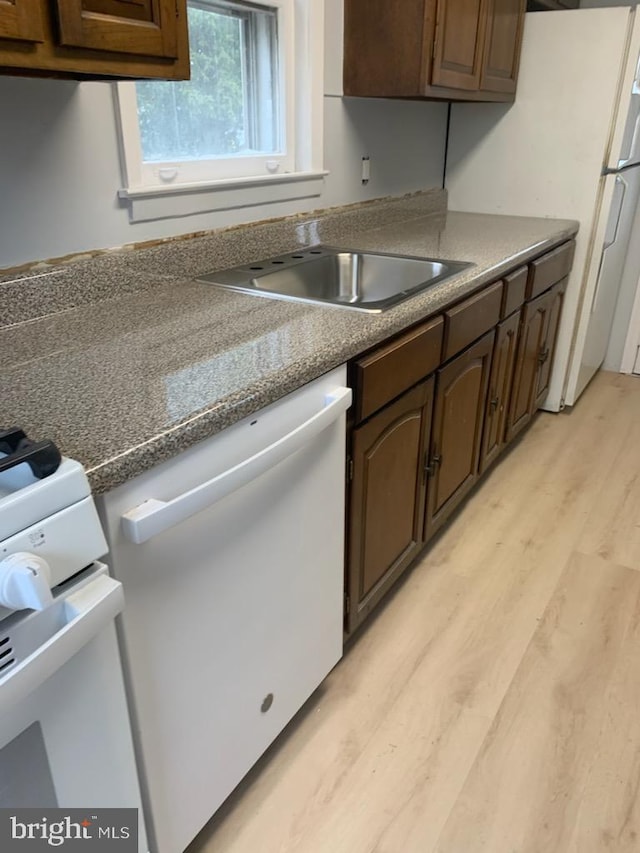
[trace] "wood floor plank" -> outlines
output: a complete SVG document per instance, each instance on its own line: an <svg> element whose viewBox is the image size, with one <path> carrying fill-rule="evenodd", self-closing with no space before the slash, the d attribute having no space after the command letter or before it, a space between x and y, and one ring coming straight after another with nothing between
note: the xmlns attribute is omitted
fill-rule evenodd
<svg viewBox="0 0 640 853"><path fill-rule="evenodd" d="M620 392L616 374L604 373L597 376L590 391L571 414L561 415L542 414L520 443L492 472L463 508L459 516L430 550L426 560L432 566L446 561L458 573L481 570L502 550L506 550L517 540L527 549L541 545L547 536L549 523L554 527L568 519L571 527L560 527L560 537L565 546L562 562L574 546L578 535L583 535L584 524L598 506L601 487L615 477L611 475L620 447L628 441L638 423L631 412L625 395Z"/></svg>
<svg viewBox="0 0 640 853"><path fill-rule="evenodd" d="M632 655L637 663L640 647L635 626L640 599L640 573L588 556L575 554L566 568L450 816L435 850L439 853L539 853L565 853L569 850L603 850L602 839L612 828L596 824L596 816L581 809L587 789L597 791L604 767L599 763L603 732L617 728L617 716L630 723L626 699L638 696L638 685L613 675L622 660ZM634 761L636 777L609 793L608 809L612 812L627 811L640 780L638 761ZM640 750L640 717L626 727L627 747L633 752ZM589 833L595 846L584 846ZM615 690L623 702L611 701ZM625 685L631 697L619 695Z"/></svg>
<svg viewBox="0 0 640 853"><path fill-rule="evenodd" d="M301 715L189 849L191 853L429 853L434 849L460 796L546 609L595 509L606 480L618 476L619 452L639 420L626 386L611 374L599 374L571 415L541 415L516 448L495 468L466 506L355 642ZM617 800L611 805L611 827L616 826ZM581 843L590 824L585 813L585 829L577 838ZM621 669L618 683L624 684L627 670ZM462 846L449 853L473 853ZM534 709L539 697L528 697Z"/></svg>
<svg viewBox="0 0 640 853"><path fill-rule="evenodd" d="M586 785L582 796L573 834L566 853L636 853L640 848L640 739L639 735L640 721L640 609L637 603L613 672L605 703L606 711L593 755Z"/></svg>
<svg viewBox="0 0 640 853"><path fill-rule="evenodd" d="M607 478L599 493L594 507L586 521L581 537L580 550L588 554L597 554L603 558L640 570L640 446L638 426L640 422L640 377L619 376L613 386L624 398L627 411L633 419L633 425L618 448L618 454L612 469L615 475Z"/></svg>

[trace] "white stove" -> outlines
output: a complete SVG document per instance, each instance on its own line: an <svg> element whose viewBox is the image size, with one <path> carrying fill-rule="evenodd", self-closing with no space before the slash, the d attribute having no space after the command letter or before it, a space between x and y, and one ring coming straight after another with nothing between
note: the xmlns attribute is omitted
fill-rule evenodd
<svg viewBox="0 0 640 853"><path fill-rule="evenodd" d="M34 472L22 454L0 452L0 622L15 611L27 608L42 610L53 602L51 590L105 554L107 546L96 511L89 484L83 467L76 461L58 456L58 463L45 477ZM0 433L0 451L8 445L2 440L6 433Z"/></svg>
<svg viewBox="0 0 640 853"><path fill-rule="evenodd" d="M139 852L148 850L114 620L124 607L122 586L98 560L108 549L84 469L78 462L61 456L53 442L33 442L19 429L0 431L0 807L63 808L135 807L139 809Z"/></svg>

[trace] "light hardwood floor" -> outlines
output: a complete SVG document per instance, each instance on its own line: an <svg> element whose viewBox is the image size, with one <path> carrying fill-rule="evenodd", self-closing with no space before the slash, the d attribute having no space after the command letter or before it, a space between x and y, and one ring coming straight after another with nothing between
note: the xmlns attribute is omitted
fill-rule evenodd
<svg viewBox="0 0 640 853"><path fill-rule="evenodd" d="M192 845L188 853L518 853L588 853L640 851L640 391L640 379L601 372L570 415L541 414L523 439L496 468L358 639L298 717Z"/></svg>

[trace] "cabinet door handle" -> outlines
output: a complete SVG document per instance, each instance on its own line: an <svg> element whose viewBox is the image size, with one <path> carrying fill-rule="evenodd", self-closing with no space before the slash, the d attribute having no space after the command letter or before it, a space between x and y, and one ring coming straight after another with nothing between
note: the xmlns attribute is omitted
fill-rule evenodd
<svg viewBox="0 0 640 853"><path fill-rule="evenodd" d="M550 352L548 347L546 347L538 354L538 361L539 365L543 365L549 357Z"/></svg>
<svg viewBox="0 0 640 853"><path fill-rule="evenodd" d="M499 404L499 397L495 395L490 401L489 405L492 413L495 413L498 408Z"/></svg>
<svg viewBox="0 0 640 853"><path fill-rule="evenodd" d="M435 454L431 459L430 463L425 464L424 470L426 477L431 477L435 475L437 467L442 463L442 455Z"/></svg>

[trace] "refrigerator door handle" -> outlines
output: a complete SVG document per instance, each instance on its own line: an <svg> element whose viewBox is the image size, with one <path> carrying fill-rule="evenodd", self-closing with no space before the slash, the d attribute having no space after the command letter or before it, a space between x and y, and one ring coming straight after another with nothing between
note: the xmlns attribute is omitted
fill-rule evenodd
<svg viewBox="0 0 640 853"><path fill-rule="evenodd" d="M613 235L610 236L609 230L605 235L604 250L605 250L615 243L617 239L625 196L629 185L622 175L618 174L615 179L616 185L616 191L618 191L618 198L617 202L618 206L618 210L613 231Z"/></svg>
<svg viewBox="0 0 640 853"><path fill-rule="evenodd" d="M602 269L607 251L617 240L625 197L628 188L628 184L622 176L618 174L615 179L616 185L615 191L618 191L618 209L612 235L610 235L610 227L606 232L597 275L596 284L593 295L590 313L594 313L596 306L601 284L602 274ZM616 209L612 205L612 210Z"/></svg>
<svg viewBox="0 0 640 853"><path fill-rule="evenodd" d="M640 55L637 62L635 74L634 78L634 82L632 88L632 94L640 94Z"/></svg>
<svg viewBox="0 0 640 853"><path fill-rule="evenodd" d="M633 133L627 154L627 157L618 162L618 168L622 168L638 160L638 145L640 137L640 110L636 116L636 118Z"/></svg>

